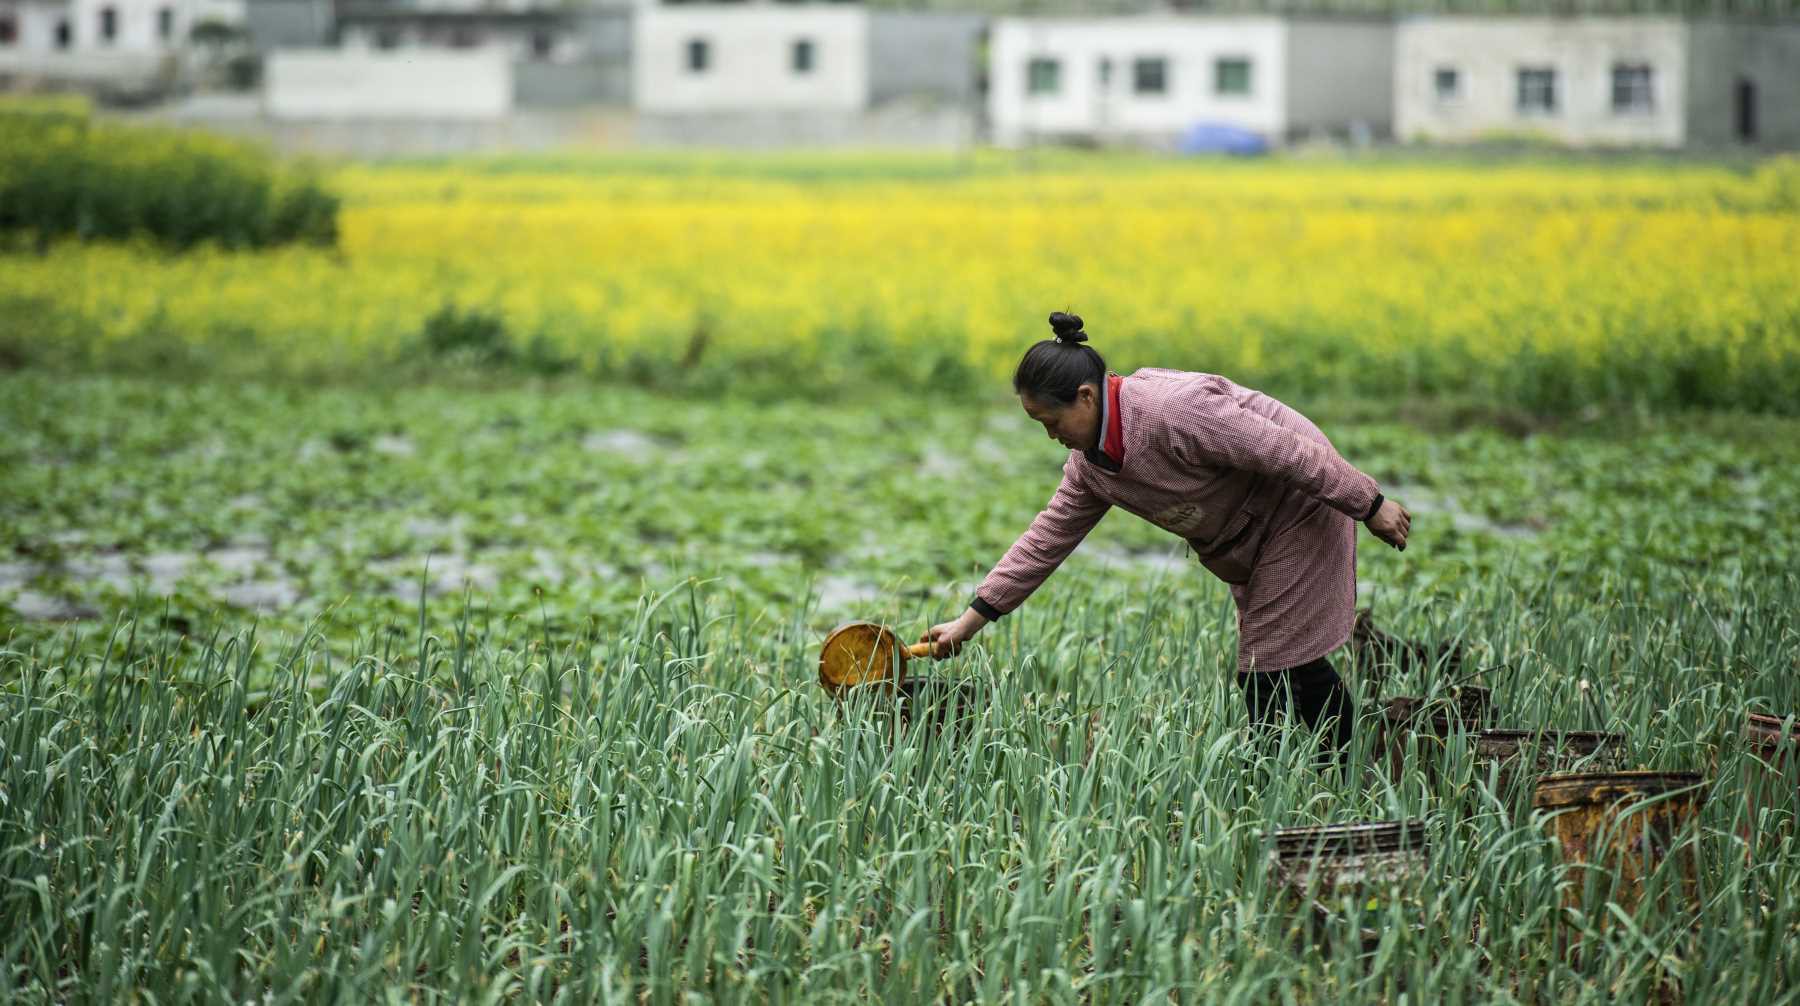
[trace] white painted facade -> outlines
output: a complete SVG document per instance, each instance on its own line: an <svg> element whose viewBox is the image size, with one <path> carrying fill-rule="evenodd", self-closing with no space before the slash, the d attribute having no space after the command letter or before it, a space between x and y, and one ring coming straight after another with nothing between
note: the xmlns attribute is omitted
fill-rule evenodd
<svg viewBox="0 0 1800 1006"><path fill-rule="evenodd" d="M0 52L15 50L22 53L89 52L162 53L186 48L193 26L209 19L240 25L246 20L243 0L23 0L0 0L0 20L10 19L13 25L13 41L0 46Z"/></svg>
<svg viewBox="0 0 1800 1006"><path fill-rule="evenodd" d="M1540 134L1575 145L1638 145L1676 147L1685 143L1689 61L1688 26L1674 18L1502 17L1421 16L1403 20L1397 28L1394 84L1396 136L1404 140L1458 140L1497 134ZM1552 107L1543 107L1544 81L1555 91Z"/></svg>
<svg viewBox="0 0 1800 1006"><path fill-rule="evenodd" d="M47 53L66 47L59 40L59 26L65 32L72 32L72 25L69 21L68 4L64 2L39 2L35 0L0 0L0 19L9 19L12 26L10 43L0 43L0 53Z"/></svg>
<svg viewBox="0 0 1800 1006"><path fill-rule="evenodd" d="M1083 135L1103 137L1177 134L1199 121L1229 123L1279 139L1286 129L1285 23L1279 18L1154 16L1101 18L1012 18L995 20L991 35L989 109L996 140L1005 146L1023 142L1032 136ZM1246 93L1220 92L1221 61L1243 61L1249 65ZM1159 74L1139 68L1140 61L1161 61L1162 91L1146 88Z"/></svg>
<svg viewBox="0 0 1800 1006"><path fill-rule="evenodd" d="M869 101L869 13L857 7L826 7L752 3L715 6L644 7L634 17L632 101L640 111L662 115L743 111L848 111L864 109Z"/></svg>
<svg viewBox="0 0 1800 1006"><path fill-rule="evenodd" d="M513 82L511 61L500 50L372 52L329 50L275 50L267 56L263 86L264 112L273 119L338 121L368 119L494 120L512 110Z"/></svg>

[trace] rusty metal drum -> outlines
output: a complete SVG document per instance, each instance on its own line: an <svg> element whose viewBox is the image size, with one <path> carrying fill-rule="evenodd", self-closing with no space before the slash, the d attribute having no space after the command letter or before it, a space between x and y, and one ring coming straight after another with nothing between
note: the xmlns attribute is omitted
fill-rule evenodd
<svg viewBox="0 0 1800 1006"><path fill-rule="evenodd" d="M1704 800L1704 776L1698 773L1650 771L1617 772L1554 774L1539 779L1533 790L1532 807L1549 812L1544 825L1559 846L1564 863L1581 869L1564 892L1564 907L1580 911L1584 906L1589 885L1628 912L1635 911L1644 896L1647 878L1673 858L1679 880L1680 898L1689 907L1696 905L1697 852L1686 836ZM1602 903L1591 905L1598 912Z"/></svg>
<svg viewBox="0 0 1800 1006"><path fill-rule="evenodd" d="M1485 777L1489 765L1497 764L1496 783L1498 793L1509 793L1515 785L1549 773L1564 772L1575 768L1609 770L1623 767L1625 739L1622 734L1595 731L1494 729L1479 731L1472 735L1473 753L1478 770Z"/></svg>

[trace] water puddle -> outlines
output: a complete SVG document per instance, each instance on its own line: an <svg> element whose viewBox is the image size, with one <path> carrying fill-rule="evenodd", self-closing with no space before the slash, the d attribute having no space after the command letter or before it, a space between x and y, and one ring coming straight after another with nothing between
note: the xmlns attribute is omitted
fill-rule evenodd
<svg viewBox="0 0 1800 1006"><path fill-rule="evenodd" d="M26 586L36 578L42 568L35 564L27 562L0 563L0 590L4 590Z"/></svg>
<svg viewBox="0 0 1800 1006"><path fill-rule="evenodd" d="M1179 551L1150 550L1136 551L1109 545L1080 550L1091 560L1109 566L1145 571L1166 576L1191 574L1203 570L1186 549Z"/></svg>
<svg viewBox="0 0 1800 1006"><path fill-rule="evenodd" d="M827 576L820 579L815 586L818 602L818 608L822 611L840 611L870 605L883 596L876 587L849 577L837 576Z"/></svg>
<svg viewBox="0 0 1800 1006"><path fill-rule="evenodd" d="M1422 520L1430 521L1447 517L1453 530L1463 533L1482 533L1513 540L1530 540L1541 536L1541 531L1525 524L1501 523L1463 508L1454 497L1429 488L1398 485L1384 488L1385 493L1405 505L1417 524Z"/></svg>
<svg viewBox="0 0 1800 1006"><path fill-rule="evenodd" d="M928 449L916 469L921 476L950 480L962 477L966 469L966 464L961 458L934 447Z"/></svg>
<svg viewBox="0 0 1800 1006"><path fill-rule="evenodd" d="M369 444L370 449L376 453L392 457L413 457L417 452L414 443L407 437L384 434L374 437Z"/></svg>
<svg viewBox="0 0 1800 1006"><path fill-rule="evenodd" d="M604 432L588 433L581 441L582 448L588 452L614 454L640 461L649 459L657 454L664 446L659 440L641 432L628 429L616 429Z"/></svg>
<svg viewBox="0 0 1800 1006"><path fill-rule="evenodd" d="M4 603L22 618L37 621L69 621L97 617L98 613L93 607L35 591L23 591L11 600Z"/></svg>
<svg viewBox="0 0 1800 1006"><path fill-rule="evenodd" d="M267 579L243 582L219 589L216 593L219 598L232 605L243 608L266 612L275 612L294 606L300 600L300 593L296 585L288 579L279 577Z"/></svg>
<svg viewBox="0 0 1800 1006"><path fill-rule="evenodd" d="M417 601L422 586L427 597L436 597L460 593L466 588L475 593L491 592L498 587L499 577L492 568L461 554L450 553L408 557L370 564L370 571L391 581L387 593L402 600Z"/></svg>

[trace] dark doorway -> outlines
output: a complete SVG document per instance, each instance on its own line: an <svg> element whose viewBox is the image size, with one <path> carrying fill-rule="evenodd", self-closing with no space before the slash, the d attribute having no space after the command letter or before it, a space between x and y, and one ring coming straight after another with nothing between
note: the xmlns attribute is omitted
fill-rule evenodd
<svg viewBox="0 0 1800 1006"><path fill-rule="evenodd" d="M1757 138L1756 103L1756 89L1755 82L1747 78L1740 77L1736 84L1736 114L1735 118L1737 139L1743 142L1754 142Z"/></svg>

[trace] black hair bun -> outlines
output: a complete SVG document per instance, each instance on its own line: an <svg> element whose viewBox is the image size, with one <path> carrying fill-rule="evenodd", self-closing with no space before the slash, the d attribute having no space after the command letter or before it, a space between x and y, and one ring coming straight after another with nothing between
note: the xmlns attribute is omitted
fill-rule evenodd
<svg viewBox="0 0 1800 1006"><path fill-rule="evenodd" d="M1049 316L1049 322L1057 339L1065 343L1081 343L1087 341L1088 336L1083 330L1083 320L1077 315L1056 311Z"/></svg>

